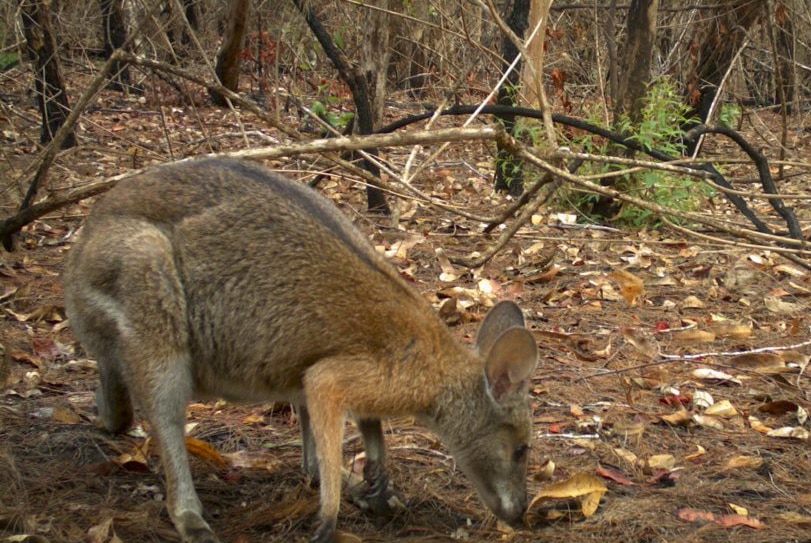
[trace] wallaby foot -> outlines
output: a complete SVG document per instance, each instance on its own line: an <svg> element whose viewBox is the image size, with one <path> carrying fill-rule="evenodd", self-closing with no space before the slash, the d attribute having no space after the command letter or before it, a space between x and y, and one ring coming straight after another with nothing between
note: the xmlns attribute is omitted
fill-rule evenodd
<svg viewBox="0 0 811 543"><path fill-rule="evenodd" d="M336 519L326 521L322 520L314 535L310 538L310 543L337 543Z"/></svg>
<svg viewBox="0 0 811 543"><path fill-rule="evenodd" d="M369 512L378 517L391 517L398 509L403 509L404 505L397 495L390 489L388 475L381 464L374 462L368 462L364 467L364 481L352 489L350 493L353 502L363 510Z"/></svg>
<svg viewBox="0 0 811 543"><path fill-rule="evenodd" d="M220 543L220 541L208 525L199 514L193 511L187 511L174 517L174 522L183 539L184 543Z"/></svg>

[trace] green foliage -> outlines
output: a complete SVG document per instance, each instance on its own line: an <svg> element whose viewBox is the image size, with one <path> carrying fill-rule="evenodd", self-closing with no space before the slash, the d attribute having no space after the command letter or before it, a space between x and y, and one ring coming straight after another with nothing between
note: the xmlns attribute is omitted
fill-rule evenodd
<svg viewBox="0 0 811 543"><path fill-rule="evenodd" d="M4 71L16 65L19 61L19 56L15 53L4 52L0 52L0 71Z"/></svg>
<svg viewBox="0 0 811 543"><path fill-rule="evenodd" d="M343 131L347 126L353 122L354 118L354 114L350 112L335 113L329 110L325 104L320 101L314 101L310 108L312 112L338 131Z"/></svg>
<svg viewBox="0 0 811 543"><path fill-rule="evenodd" d="M670 78L663 78L650 85L636 124L625 116L616 122L615 131L627 134L646 149L656 149L675 157L683 156L684 148L681 137L683 128L688 122L689 107L684 104L675 84ZM659 170L648 170L612 178L611 186L620 192L679 211L695 211L701 208L714 193L712 188L696 179L682 176ZM652 212L629 204L623 204L613 220L637 227L660 227L660 221ZM621 148L589 133L573 140L572 144L591 154L606 155L616 155ZM589 219L596 220L600 218L591 215L592 207L599 197L593 194L574 196L575 207ZM618 165L587 165L580 170L583 175L593 175L623 169Z"/></svg>
<svg viewBox="0 0 811 543"><path fill-rule="evenodd" d="M738 104L726 103L722 105L718 118L719 124L727 128L734 129L738 129L742 114L742 109Z"/></svg>

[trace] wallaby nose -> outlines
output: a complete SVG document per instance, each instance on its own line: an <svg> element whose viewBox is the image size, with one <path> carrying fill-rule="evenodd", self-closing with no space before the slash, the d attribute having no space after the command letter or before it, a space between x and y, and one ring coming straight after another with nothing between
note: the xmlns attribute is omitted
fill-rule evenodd
<svg viewBox="0 0 811 543"><path fill-rule="evenodd" d="M513 526L521 524L523 520L523 516L527 506L527 499L525 495L519 500L504 500L494 512L499 519Z"/></svg>

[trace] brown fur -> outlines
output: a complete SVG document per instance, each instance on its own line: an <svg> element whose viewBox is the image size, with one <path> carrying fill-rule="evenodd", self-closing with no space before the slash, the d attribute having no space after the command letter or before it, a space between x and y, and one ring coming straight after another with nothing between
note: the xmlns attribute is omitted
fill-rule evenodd
<svg viewBox="0 0 811 543"><path fill-rule="evenodd" d="M185 541L199 543L218 541L202 517L203 509L193 486L183 436L185 406L192 397L221 397L234 400L286 400L302 405L306 470L321 478L321 521L315 540L333 541L340 499L341 448L345 416L358 417L369 457L366 476L375 497L385 499L384 450L379 418L411 413L440 435L485 502L500 517L511 522L520 518L526 502L526 449L532 439L526 386L537 363L537 348L517 306L506 301L496 306L482 325L478 340L480 355L461 346L418 293L414 292L334 207L315 192L254 165L238 161L204 160L159 167L119 184L97 203L68 259L65 281L66 303L72 327L89 353L98 360L101 384L96 395L101 422L111 432L125 431L133 419L133 401L149 422L159 447L167 480L169 513Z"/></svg>

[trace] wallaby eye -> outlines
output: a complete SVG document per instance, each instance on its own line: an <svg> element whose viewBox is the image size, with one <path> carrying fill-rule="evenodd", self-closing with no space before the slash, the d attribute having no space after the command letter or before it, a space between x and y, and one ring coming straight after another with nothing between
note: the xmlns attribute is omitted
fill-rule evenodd
<svg viewBox="0 0 811 543"><path fill-rule="evenodd" d="M513 461L517 463L525 460L530 449L530 445L522 444L515 449L513 453Z"/></svg>

